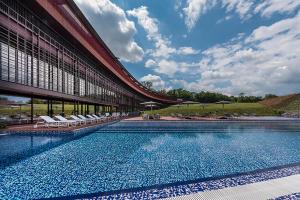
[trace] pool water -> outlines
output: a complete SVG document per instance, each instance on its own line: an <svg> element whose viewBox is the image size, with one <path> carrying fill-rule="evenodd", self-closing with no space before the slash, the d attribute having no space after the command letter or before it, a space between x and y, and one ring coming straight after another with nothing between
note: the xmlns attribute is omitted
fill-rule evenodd
<svg viewBox="0 0 300 200"><path fill-rule="evenodd" d="M259 123L255 122L210 122L206 123L202 122L120 122L105 127L84 137L65 140L56 138L56 141L65 141L52 146L44 140L33 135L31 139L37 142L35 149L45 149L34 154L25 154L26 156L20 156L24 151L19 148L28 141L8 139L15 136L0 136L0 146L2 154L13 161L1 162L0 181L0 199L24 199L56 197L126 189L171 183L233 174L300 162L300 124L296 122L284 122L280 123L268 122ZM10 159L16 155L19 159ZM44 143L48 144L46 149Z"/></svg>

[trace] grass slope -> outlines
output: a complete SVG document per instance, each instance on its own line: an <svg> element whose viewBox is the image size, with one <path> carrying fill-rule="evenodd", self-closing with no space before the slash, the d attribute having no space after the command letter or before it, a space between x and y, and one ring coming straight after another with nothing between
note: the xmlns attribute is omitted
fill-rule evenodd
<svg viewBox="0 0 300 200"><path fill-rule="evenodd" d="M223 106L219 104L208 104L204 108L199 104L176 106L169 106L169 107L157 110L153 110L152 113L157 113L161 115L166 116L170 115L172 113L179 113L184 115L187 114L204 115L202 116L209 115L216 115L233 114L235 113L239 115L246 115L244 114L253 115L263 116L270 115L278 115L278 111L277 110L261 104L259 103L234 103L232 104L226 104L223 110ZM151 111L147 111L148 114Z"/></svg>
<svg viewBox="0 0 300 200"><path fill-rule="evenodd" d="M275 108L286 111L297 111L300 103L300 94L292 94L290 95L282 96L269 99L265 100L260 102L261 104Z"/></svg>
<svg viewBox="0 0 300 200"><path fill-rule="evenodd" d="M20 110L19 106L18 108L3 107L0 107L0 113L4 115L19 115L21 112L21 114L30 115L31 107L29 106L22 106ZM46 115L47 113L47 105L45 104L34 104L34 115ZM72 112L74 107L71 105L65 104L64 108L65 112L65 114L70 115ZM53 107L54 114L60 114L61 112L61 108L62 108L61 104L59 105L54 104ZM93 108L90 108L91 111L93 111Z"/></svg>

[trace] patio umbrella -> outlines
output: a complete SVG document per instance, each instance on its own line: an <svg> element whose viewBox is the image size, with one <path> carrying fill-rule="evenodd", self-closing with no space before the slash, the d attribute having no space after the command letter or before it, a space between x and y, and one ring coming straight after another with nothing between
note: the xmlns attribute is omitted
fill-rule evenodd
<svg viewBox="0 0 300 200"><path fill-rule="evenodd" d="M181 104L174 104L176 105L172 105L178 108L183 105Z"/></svg>
<svg viewBox="0 0 300 200"><path fill-rule="evenodd" d="M188 106L191 104L198 104L198 102L190 101L185 101L183 102L182 103L182 104L186 104Z"/></svg>
<svg viewBox="0 0 300 200"><path fill-rule="evenodd" d="M202 103L202 104L199 105L202 107L203 111L205 107L209 105L207 104Z"/></svg>
<svg viewBox="0 0 300 200"><path fill-rule="evenodd" d="M159 105L156 104L160 104L160 103L152 101L149 101L147 102L140 103L141 105L145 105L145 107L150 107L151 109L151 114L152 112L152 108Z"/></svg>
<svg viewBox="0 0 300 200"><path fill-rule="evenodd" d="M160 104L158 102L150 101L141 103L139 104L143 105L149 105L154 104L152 105L156 104Z"/></svg>
<svg viewBox="0 0 300 200"><path fill-rule="evenodd" d="M146 107L150 107L151 108L151 112L153 107L157 107L158 106L154 104L150 104L145 106Z"/></svg>
<svg viewBox="0 0 300 200"><path fill-rule="evenodd" d="M216 102L216 104L222 104L224 110L224 105L227 104L231 104L231 102L229 101L218 101L220 102Z"/></svg>

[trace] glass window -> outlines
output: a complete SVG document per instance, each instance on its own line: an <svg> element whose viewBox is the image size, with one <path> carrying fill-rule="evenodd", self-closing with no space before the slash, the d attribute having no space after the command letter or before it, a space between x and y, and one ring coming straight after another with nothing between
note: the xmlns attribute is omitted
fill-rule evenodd
<svg viewBox="0 0 300 200"><path fill-rule="evenodd" d="M6 44L2 43L0 43L1 45L1 80L9 81L8 80L8 46Z"/></svg>

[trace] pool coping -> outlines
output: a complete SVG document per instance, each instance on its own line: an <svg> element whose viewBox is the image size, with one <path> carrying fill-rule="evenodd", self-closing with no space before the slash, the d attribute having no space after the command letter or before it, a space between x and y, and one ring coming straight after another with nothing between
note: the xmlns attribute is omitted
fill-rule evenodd
<svg viewBox="0 0 300 200"><path fill-rule="evenodd" d="M264 119L252 119L254 120L246 119L221 119L203 120L204 119L198 120L189 119L175 120L121 120L121 122L127 122L125 123L136 122L160 122L164 123L169 122L191 122L195 123L199 122L204 123L224 122L277 122L275 123L282 122L300 122L300 119L298 118L295 119L273 120Z"/></svg>
<svg viewBox="0 0 300 200"><path fill-rule="evenodd" d="M134 188L109 191L75 195L58 197L50 198L44 198L47 199L59 200L66 199L133 199L157 199L181 196L201 192L215 190L224 188L237 186L249 184L264 181L285 177L297 174L300 174L300 162L297 163L255 170L252 171L214 177L202 178L186 181L182 181L171 183L163 184Z"/></svg>
<svg viewBox="0 0 300 200"><path fill-rule="evenodd" d="M284 120L237 120L225 119L203 120L190 120L192 119L184 120L122 120L118 120L106 122L99 124L94 125L85 127L80 127L76 129L68 130L62 130L58 129L52 130L46 130L48 129L40 130L0 130L0 135L21 134L30 134L49 135L68 135L72 134L76 135L80 134L85 134L96 130L102 127L113 124L118 122L127 123L145 123L149 122L172 123L180 122L197 123L251 123L255 122L266 123L279 123L277 122L286 123L294 122L295 123L300 122L300 119L296 118L298 119Z"/></svg>
<svg viewBox="0 0 300 200"><path fill-rule="evenodd" d="M122 199L126 198L130 199L134 198L139 199L156 199L180 196L200 192L213 190L242 185L279 178L296 174L300 174L300 162L285 165L239 173L232 174L214 177L203 178L186 181L181 181L172 183L152 185L150 186L141 187L109 191L74 195L49 198L45 199ZM163 122L161 123L175 122L208 123L216 123L237 122L241 123L246 122L277 122L279 121L261 121L263 120L255 121L237 121L229 120L207 121L185 120L180 120L176 121L172 120L154 121L155 120L147 121L131 121L117 120L91 126L72 130L45 130L27 131L17 130L19 131L9 130L7 134L49 134L54 135L58 134L61 135L65 134L84 135L109 125L120 122L130 123L153 122ZM294 120L289 121L287 120L283 120L279 122L296 122Z"/></svg>
<svg viewBox="0 0 300 200"><path fill-rule="evenodd" d="M120 122L122 120L117 120L113 121L105 122L104 123L92 125L93 126L80 127L76 129L68 130L62 130L58 129L54 130L46 130L48 129L40 130L0 130L0 135L5 135L24 134L24 135L28 134L47 135L60 135L58 136L67 135L80 135L89 133L99 129L105 126Z"/></svg>

